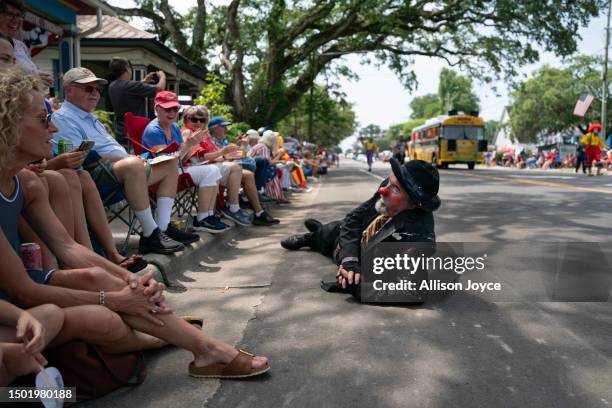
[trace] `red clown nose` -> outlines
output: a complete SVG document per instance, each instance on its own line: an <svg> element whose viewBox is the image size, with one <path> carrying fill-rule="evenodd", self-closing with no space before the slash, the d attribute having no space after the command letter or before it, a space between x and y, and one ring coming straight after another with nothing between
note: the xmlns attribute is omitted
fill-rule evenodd
<svg viewBox="0 0 612 408"><path fill-rule="evenodd" d="M381 196L388 197L389 195L389 191L386 187L383 187L379 188L378 192Z"/></svg>

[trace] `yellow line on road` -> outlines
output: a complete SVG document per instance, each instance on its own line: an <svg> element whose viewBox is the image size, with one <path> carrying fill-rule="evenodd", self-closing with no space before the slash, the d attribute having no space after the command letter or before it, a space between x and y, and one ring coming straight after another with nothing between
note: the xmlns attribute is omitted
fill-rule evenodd
<svg viewBox="0 0 612 408"><path fill-rule="evenodd" d="M585 192L592 192L606 194L612 194L612 190L600 189L596 188L580 187L565 183L553 182L539 181L526 179L508 178L480 174L464 173L444 172L443 174L463 175L470 177L485 179L514 182L520 184L524 184L544 186L557 188Z"/></svg>

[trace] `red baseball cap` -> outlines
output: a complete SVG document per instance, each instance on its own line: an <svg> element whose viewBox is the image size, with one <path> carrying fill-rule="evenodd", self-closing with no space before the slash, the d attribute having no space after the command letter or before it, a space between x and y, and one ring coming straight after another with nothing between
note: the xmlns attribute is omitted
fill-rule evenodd
<svg viewBox="0 0 612 408"><path fill-rule="evenodd" d="M177 95L173 92L169 91L162 91L156 94L154 102L155 102L155 107L160 106L165 109L168 109L174 107L180 107L180 103L179 103Z"/></svg>

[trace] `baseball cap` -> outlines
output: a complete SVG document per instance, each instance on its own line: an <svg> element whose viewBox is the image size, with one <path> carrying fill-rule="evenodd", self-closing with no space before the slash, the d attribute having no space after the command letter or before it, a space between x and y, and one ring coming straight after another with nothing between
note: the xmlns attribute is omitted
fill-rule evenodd
<svg viewBox="0 0 612 408"><path fill-rule="evenodd" d="M211 129L218 126L227 126L231 124L232 123L228 121L222 116L215 116L210 119L208 124L208 128Z"/></svg>
<svg viewBox="0 0 612 408"><path fill-rule="evenodd" d="M173 92L169 91L162 91L156 94L154 102L155 102L155 107L159 106L165 109L168 109L174 107L180 107L180 103L179 103L177 95Z"/></svg>
<svg viewBox="0 0 612 408"><path fill-rule="evenodd" d="M104 79L96 77L96 75L90 70L86 68L82 67L77 67L69 70L63 75L63 79L64 85L68 85L72 83L86 84L93 82L98 82L105 85L109 82Z"/></svg>

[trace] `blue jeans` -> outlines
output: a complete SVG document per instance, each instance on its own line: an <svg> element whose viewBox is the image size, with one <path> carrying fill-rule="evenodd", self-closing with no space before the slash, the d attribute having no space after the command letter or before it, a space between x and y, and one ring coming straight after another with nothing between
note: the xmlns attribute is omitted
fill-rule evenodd
<svg viewBox="0 0 612 408"><path fill-rule="evenodd" d="M269 166L268 160L263 157L255 157L254 159L256 167L255 172L254 170L255 176L255 181L257 189L260 190L264 188L267 181L267 177Z"/></svg>

